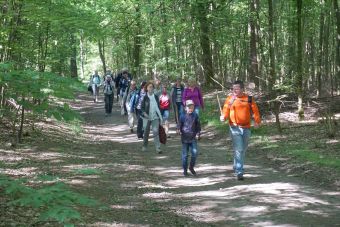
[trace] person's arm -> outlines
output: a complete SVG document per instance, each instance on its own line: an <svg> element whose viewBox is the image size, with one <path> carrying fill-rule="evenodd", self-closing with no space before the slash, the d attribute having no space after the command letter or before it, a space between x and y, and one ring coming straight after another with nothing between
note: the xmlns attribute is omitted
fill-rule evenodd
<svg viewBox="0 0 340 227"><path fill-rule="evenodd" d="M185 105L187 93L187 89L184 89L183 92L182 97L182 101L184 107Z"/></svg>
<svg viewBox="0 0 340 227"><path fill-rule="evenodd" d="M253 99L251 104L251 108L254 115L255 127L258 127L261 123L261 119L259 110L257 104L255 103L253 98L251 99Z"/></svg>
<svg viewBox="0 0 340 227"><path fill-rule="evenodd" d="M200 121L198 115L196 115L196 129L197 133L200 133L201 131L201 126Z"/></svg>
<svg viewBox="0 0 340 227"><path fill-rule="evenodd" d="M198 96L200 103L201 108L204 109L204 105L202 93L200 88L197 87L198 91Z"/></svg>
<svg viewBox="0 0 340 227"><path fill-rule="evenodd" d="M227 120L229 118L230 110L229 104L230 100L230 97L227 97L223 106L222 115L220 116L220 120L223 121Z"/></svg>

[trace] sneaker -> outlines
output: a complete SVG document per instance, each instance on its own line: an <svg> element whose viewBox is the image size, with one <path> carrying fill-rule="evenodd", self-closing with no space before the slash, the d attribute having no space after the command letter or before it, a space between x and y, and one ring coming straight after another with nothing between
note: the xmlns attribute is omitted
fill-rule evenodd
<svg viewBox="0 0 340 227"><path fill-rule="evenodd" d="M142 147L142 152L146 152L147 150L145 146Z"/></svg>
<svg viewBox="0 0 340 227"><path fill-rule="evenodd" d="M158 149L157 147L156 152L158 152L159 155L160 153L161 155L162 151L159 147Z"/></svg>
<svg viewBox="0 0 340 227"><path fill-rule="evenodd" d="M238 174L237 176L237 180L241 180L240 181L244 180L243 174Z"/></svg>
<svg viewBox="0 0 340 227"><path fill-rule="evenodd" d="M193 167L189 167L190 172L194 175L196 175L196 173Z"/></svg>
<svg viewBox="0 0 340 227"><path fill-rule="evenodd" d="M132 133L134 132L132 127L130 130L131 134Z"/></svg>

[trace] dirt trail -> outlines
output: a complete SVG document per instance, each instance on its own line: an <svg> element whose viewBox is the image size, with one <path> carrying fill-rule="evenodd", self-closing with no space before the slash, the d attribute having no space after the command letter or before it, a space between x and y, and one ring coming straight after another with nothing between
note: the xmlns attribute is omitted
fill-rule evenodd
<svg viewBox="0 0 340 227"><path fill-rule="evenodd" d="M79 226L94 226L340 226L340 192L327 190L311 184L303 178L286 176L286 174L275 170L251 153L252 146L247 154L245 181L237 181L232 173L230 145L230 140L226 137L215 136L213 131L203 131L202 138L199 142L199 154L196 170L199 175L186 177L182 175L180 156L181 150L180 138L176 135L172 124L171 137L166 146L162 146L163 154L156 153L152 139L150 139L148 152L141 152L142 141L138 141L136 135L129 132L126 116L121 116L118 105L115 99L113 114L106 118L104 114L103 102L94 103L88 94L79 96L72 104L73 108L79 111L85 120L82 133L76 134L60 123L41 124L44 134L25 138L25 147L14 150L0 150L1 160L6 161L7 167L0 171L13 176L32 177L46 174L52 175L71 186L73 190L97 200L104 206L92 208L81 208L83 219ZM4 223L14 223L10 226L36 225L36 218L30 218L22 211L14 212L8 211L0 220L0 227Z"/></svg>
<svg viewBox="0 0 340 227"><path fill-rule="evenodd" d="M115 100L113 115L104 117L103 102L93 103L89 97L81 96L74 106L80 110L85 119L85 132L81 137L88 142L78 144L77 149L70 151L79 157L77 166L73 164L70 168L86 168L93 167L103 171L101 175L70 181L71 184L83 186L79 190L111 207L109 210L95 211L88 210L85 220L87 224L107 226L115 225L122 226L279 226L335 226L340 225L340 192L330 191L306 184L303 180L296 177L289 177L267 166L263 166L256 160L248 157L246 161L246 172L244 181L238 181L233 177L230 158L227 154L228 139L216 139L207 132L203 132L203 137L199 144L200 153L196 169L198 176L183 177L180 165L180 154L181 144L172 126L171 137L167 145L162 147L163 154L156 154L152 139L149 144L149 149L146 153L141 151L142 141L138 141L135 134L131 134L128 128L125 116L120 116L119 107Z"/></svg>

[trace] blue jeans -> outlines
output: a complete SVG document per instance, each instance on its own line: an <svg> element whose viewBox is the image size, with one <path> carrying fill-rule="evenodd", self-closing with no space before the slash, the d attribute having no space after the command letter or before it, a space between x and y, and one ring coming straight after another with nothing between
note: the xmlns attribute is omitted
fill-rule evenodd
<svg viewBox="0 0 340 227"><path fill-rule="evenodd" d="M168 109L161 109L160 111L162 116L163 122L164 122L168 121L169 117L169 113L170 114Z"/></svg>
<svg viewBox="0 0 340 227"><path fill-rule="evenodd" d="M242 176L244 172L244 167L243 169L244 164L245 156L247 150L249 139L251 135L251 133L250 129L246 128L242 128L237 126L231 126L230 128L230 132L233 145L234 156L233 165L234 170L236 174Z"/></svg>
<svg viewBox="0 0 340 227"><path fill-rule="evenodd" d="M182 161L182 166L184 170L187 170L188 168L188 153L189 149L191 150L191 154L190 167L192 167L192 169L195 165L198 151L197 146L197 141L195 140L191 142L193 143L182 143L182 157L181 155Z"/></svg>
<svg viewBox="0 0 340 227"><path fill-rule="evenodd" d="M143 124L143 119L141 118L142 112L141 110L137 109L136 108L137 124L137 137L139 138L143 138L144 133Z"/></svg>

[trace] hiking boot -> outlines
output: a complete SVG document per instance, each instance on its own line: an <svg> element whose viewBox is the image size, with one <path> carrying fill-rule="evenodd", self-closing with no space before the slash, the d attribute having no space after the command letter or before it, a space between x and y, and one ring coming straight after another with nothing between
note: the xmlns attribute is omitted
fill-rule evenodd
<svg viewBox="0 0 340 227"><path fill-rule="evenodd" d="M193 167L189 167L190 172L191 172L195 177L196 173Z"/></svg>
<svg viewBox="0 0 340 227"><path fill-rule="evenodd" d="M185 177L188 176L188 173L186 169L183 171L183 174Z"/></svg>
<svg viewBox="0 0 340 227"><path fill-rule="evenodd" d="M238 174L237 176L237 180L241 180L240 181L244 180L243 174Z"/></svg>

